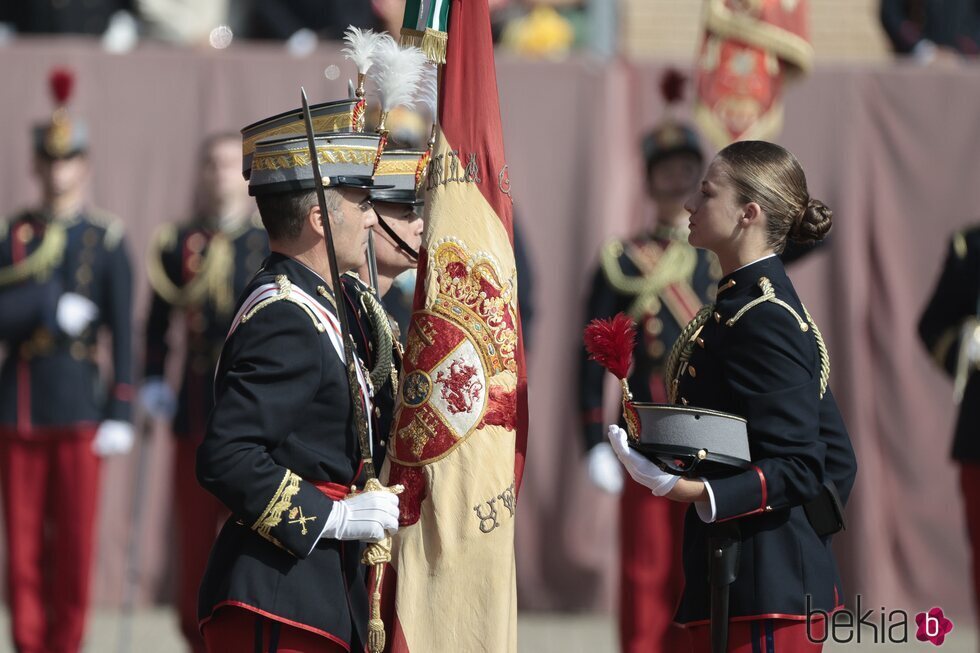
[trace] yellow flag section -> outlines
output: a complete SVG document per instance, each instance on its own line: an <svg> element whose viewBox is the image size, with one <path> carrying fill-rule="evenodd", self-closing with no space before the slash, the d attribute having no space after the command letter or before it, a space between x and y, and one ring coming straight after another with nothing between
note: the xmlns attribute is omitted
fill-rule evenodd
<svg viewBox="0 0 980 653"><path fill-rule="evenodd" d="M514 542L516 502L515 479L517 357L516 274L509 234L475 183L486 172L464 165L441 134L429 169L429 211L420 268L427 270L416 291L415 309L407 338L402 379L385 472L386 484L400 483L407 487L401 498L403 526L393 541L392 561L386 576L385 603L394 599L394 614L388 609L389 650L397 652L482 651L516 651L516 584Z"/></svg>

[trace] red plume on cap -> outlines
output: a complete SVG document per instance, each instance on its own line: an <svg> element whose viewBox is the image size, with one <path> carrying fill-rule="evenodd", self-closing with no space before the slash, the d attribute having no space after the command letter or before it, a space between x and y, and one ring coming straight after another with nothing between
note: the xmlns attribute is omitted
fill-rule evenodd
<svg viewBox="0 0 980 653"><path fill-rule="evenodd" d="M619 379L623 380L627 377L632 361L632 354L635 344L636 333L634 321L623 313L617 313L613 318L592 320L585 329L584 340L590 359L596 361Z"/></svg>
<svg viewBox="0 0 980 653"><path fill-rule="evenodd" d="M684 87L687 81L686 76L678 70L674 68L669 68L663 74L660 85L660 90L665 102L669 105L682 100L684 92Z"/></svg>
<svg viewBox="0 0 980 653"><path fill-rule="evenodd" d="M73 90L75 79L74 74L69 68L56 68L51 71L49 78L50 89L53 97L57 105L61 106L66 104L70 98Z"/></svg>

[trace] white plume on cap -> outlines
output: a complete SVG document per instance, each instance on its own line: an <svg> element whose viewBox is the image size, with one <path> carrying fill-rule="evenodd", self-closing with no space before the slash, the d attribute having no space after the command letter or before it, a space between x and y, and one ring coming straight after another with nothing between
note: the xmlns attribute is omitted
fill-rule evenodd
<svg viewBox="0 0 980 653"><path fill-rule="evenodd" d="M363 30L350 25L345 32L343 39L347 46L342 51L348 59L352 60L357 68L359 74L366 74L372 65L374 56L379 45L385 38L392 40L388 33L376 33L370 29Z"/></svg>
<svg viewBox="0 0 980 653"><path fill-rule="evenodd" d="M427 112L427 118L433 123L437 121L438 84L438 73L436 64L426 62L424 66L421 78L415 100L415 106L423 111Z"/></svg>
<svg viewBox="0 0 980 653"><path fill-rule="evenodd" d="M426 56L419 48L412 46L402 48L388 35L379 43L374 56L374 66L372 78L374 89L379 98L382 112L387 112L397 106L410 105L418 93L423 73L423 67L427 61Z"/></svg>

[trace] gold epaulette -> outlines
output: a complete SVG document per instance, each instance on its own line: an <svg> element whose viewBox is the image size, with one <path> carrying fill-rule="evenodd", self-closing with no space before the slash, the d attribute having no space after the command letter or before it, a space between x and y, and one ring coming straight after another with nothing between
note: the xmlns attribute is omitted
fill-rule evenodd
<svg viewBox="0 0 980 653"><path fill-rule="evenodd" d="M758 284L762 290L763 294L749 302L737 311L735 315L727 320L725 324L729 327L734 326L739 320L743 316L753 308L767 302L775 304L782 307L790 313L795 319L801 331L805 332L809 330L809 326L805 320L799 315L793 307L777 297L773 286L770 280L766 277L760 277Z"/></svg>
<svg viewBox="0 0 980 653"><path fill-rule="evenodd" d="M292 297L292 284L288 278L284 275L277 275L274 280L278 286L278 291L275 295L264 300L258 304L245 314L240 321L243 325L252 318L260 311L277 302L282 301L287 301L301 308L311 319L317 331L321 333L325 332L326 328L322 323L313 313L311 309L302 302Z"/></svg>
<svg viewBox="0 0 980 653"><path fill-rule="evenodd" d="M830 361L829 354L821 333L804 305L803 309L805 319L790 305L777 297L771 281L766 277L760 277L758 283L763 292L761 296L750 301L724 323L729 327L734 326L743 315L753 308L767 302L780 306L790 313L796 321L800 329L803 333L813 330L817 345L821 363L820 378L820 399L824 396L829 381L830 367Z"/></svg>

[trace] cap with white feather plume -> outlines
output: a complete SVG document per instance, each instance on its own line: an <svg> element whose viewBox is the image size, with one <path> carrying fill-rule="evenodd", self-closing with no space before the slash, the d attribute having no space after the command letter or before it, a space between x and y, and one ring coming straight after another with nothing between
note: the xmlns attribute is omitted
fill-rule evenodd
<svg viewBox="0 0 980 653"><path fill-rule="evenodd" d="M401 47L389 36L379 43L374 55L373 64L372 84L379 100L381 110L377 131L381 135L376 162L380 162L381 155L387 142L388 131L385 124L388 113L395 107L412 104L417 95L423 74L423 67L427 60L425 55L419 48L412 46Z"/></svg>
<svg viewBox="0 0 980 653"><path fill-rule="evenodd" d="M355 131L363 131L364 125L365 103L364 97L365 93L364 86L366 76L374 62L374 58L380 43L386 39L390 41L394 40L385 32L377 33L370 29L364 30L350 25L345 32L343 39L347 46L342 51L347 59L352 60L358 70L358 80L354 95L359 101L354 110L355 116Z"/></svg>
<svg viewBox="0 0 980 653"><path fill-rule="evenodd" d="M413 46L401 47L388 35L377 46L373 59L372 85L379 100L381 112L378 128L379 133L385 131L385 120L388 112L398 106L411 105L417 97L423 76L423 68L427 61L424 53L418 48Z"/></svg>

